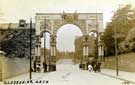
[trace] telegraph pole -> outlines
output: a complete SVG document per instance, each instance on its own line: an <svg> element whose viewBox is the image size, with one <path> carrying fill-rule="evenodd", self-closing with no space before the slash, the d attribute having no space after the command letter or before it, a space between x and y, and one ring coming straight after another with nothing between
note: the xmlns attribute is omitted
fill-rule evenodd
<svg viewBox="0 0 135 85"><path fill-rule="evenodd" d="M116 26L117 28L116 24L118 23L115 23L114 30L114 35L113 35L115 47L115 52L116 64L116 73L117 77L119 73L118 71L119 71L118 61L117 48L117 33ZM119 8L120 10L120 5Z"/></svg>
<svg viewBox="0 0 135 85"><path fill-rule="evenodd" d="M46 30L46 28L45 24L46 26L45 21L44 19L44 36L43 34L44 38L44 63L46 63L46 32L45 34Z"/></svg>
<svg viewBox="0 0 135 85"><path fill-rule="evenodd" d="M98 58L98 28L97 15L97 11L96 14L96 31L97 29L96 33L97 35L96 42L96 58Z"/></svg>
<svg viewBox="0 0 135 85"><path fill-rule="evenodd" d="M117 39L116 30L116 26L115 28L115 51L116 63L116 74L118 77L118 62L117 49Z"/></svg>
<svg viewBox="0 0 135 85"><path fill-rule="evenodd" d="M31 66L32 54L32 19L30 19L30 81L32 78L32 70Z"/></svg>
<svg viewBox="0 0 135 85"><path fill-rule="evenodd" d="M118 77L119 73L119 68L118 59L117 50L118 52L117 45L117 32L116 25L114 29L115 33L115 51L116 63L116 74ZM118 9L120 9L120 4L119 7Z"/></svg>

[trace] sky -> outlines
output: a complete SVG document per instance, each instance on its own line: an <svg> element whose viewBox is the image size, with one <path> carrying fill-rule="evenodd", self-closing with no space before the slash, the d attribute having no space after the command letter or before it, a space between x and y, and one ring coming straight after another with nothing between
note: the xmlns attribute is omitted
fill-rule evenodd
<svg viewBox="0 0 135 85"><path fill-rule="evenodd" d="M27 21L31 18L32 18L34 22L35 14L36 12L41 13L39 12L46 13L62 13L64 11L68 13L69 12L73 13L76 9L78 13L92 13L97 12L103 13L103 17L104 27L105 29L106 23L107 22L109 22L114 11L119 7L126 4L130 4L134 6L132 7L135 7L135 0L0 0L0 22L18 22L19 19L26 19ZM65 34L67 33L68 34L72 32L70 31L61 31L57 34L57 38L58 37L64 32L63 36L69 36ZM77 28L74 26L68 25L70 26L65 26L63 30L67 30L67 28ZM78 34L73 32L72 35L74 35L74 37L79 34L82 35L79 32L81 31L78 31ZM68 48L68 46L66 43L66 45L63 44L64 48L63 46L61 49L66 48L65 46L67 45ZM73 50L73 46L72 45L72 49L70 48L66 49L68 50ZM60 45L59 46L61 45L63 41L60 40L58 40L58 42L61 41ZM74 29L71 31L75 31ZM61 38L62 40L64 39L62 38ZM65 42L67 42L66 40Z"/></svg>

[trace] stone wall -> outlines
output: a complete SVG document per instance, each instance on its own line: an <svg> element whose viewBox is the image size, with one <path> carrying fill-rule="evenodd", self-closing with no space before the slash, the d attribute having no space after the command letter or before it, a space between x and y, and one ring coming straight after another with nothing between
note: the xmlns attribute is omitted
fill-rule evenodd
<svg viewBox="0 0 135 85"><path fill-rule="evenodd" d="M123 54L118 56L118 62L119 70L123 71L134 72L135 72L135 53L129 53L127 54ZM116 57L114 56L112 57L105 58L104 67L103 68L107 69L111 69L115 70L116 68Z"/></svg>
<svg viewBox="0 0 135 85"><path fill-rule="evenodd" d="M24 73L29 72L29 59L19 58L9 58L2 56L0 56L0 80L1 82L4 78L5 79L19 75Z"/></svg>

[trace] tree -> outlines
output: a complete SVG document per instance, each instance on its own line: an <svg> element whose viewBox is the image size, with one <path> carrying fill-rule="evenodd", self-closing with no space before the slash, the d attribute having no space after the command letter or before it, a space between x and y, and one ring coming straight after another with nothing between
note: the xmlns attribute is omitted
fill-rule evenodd
<svg viewBox="0 0 135 85"><path fill-rule="evenodd" d="M107 55L113 55L115 54L115 50L114 47L115 49L114 38L114 33L116 28L116 31L117 35L120 34L125 34L121 37L117 38L117 43L119 43L123 41L126 37L128 33L129 30L135 26L135 11L132 7L131 5L125 5L124 7L117 9L113 16L111 20L111 22L108 22L106 28L105 32L102 38L102 39L104 42L105 46L107 50Z"/></svg>
<svg viewBox="0 0 135 85"><path fill-rule="evenodd" d="M19 58L25 57L29 57L30 52L29 48L30 50L30 39L29 34L30 36L30 30L28 29L0 29L0 35L4 36L0 38L0 48L1 46L0 50L4 51L5 53L6 51L7 56L10 57L21 57ZM35 31L33 28L32 33L32 41L33 41L32 45L32 49L34 48L35 42L34 43L35 37Z"/></svg>

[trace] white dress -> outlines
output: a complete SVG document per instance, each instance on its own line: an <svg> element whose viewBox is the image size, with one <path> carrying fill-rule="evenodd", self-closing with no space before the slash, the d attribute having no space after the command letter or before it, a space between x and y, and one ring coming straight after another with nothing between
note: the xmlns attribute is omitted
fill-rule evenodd
<svg viewBox="0 0 135 85"><path fill-rule="evenodd" d="M88 70L91 72L93 69L92 65L88 65Z"/></svg>

